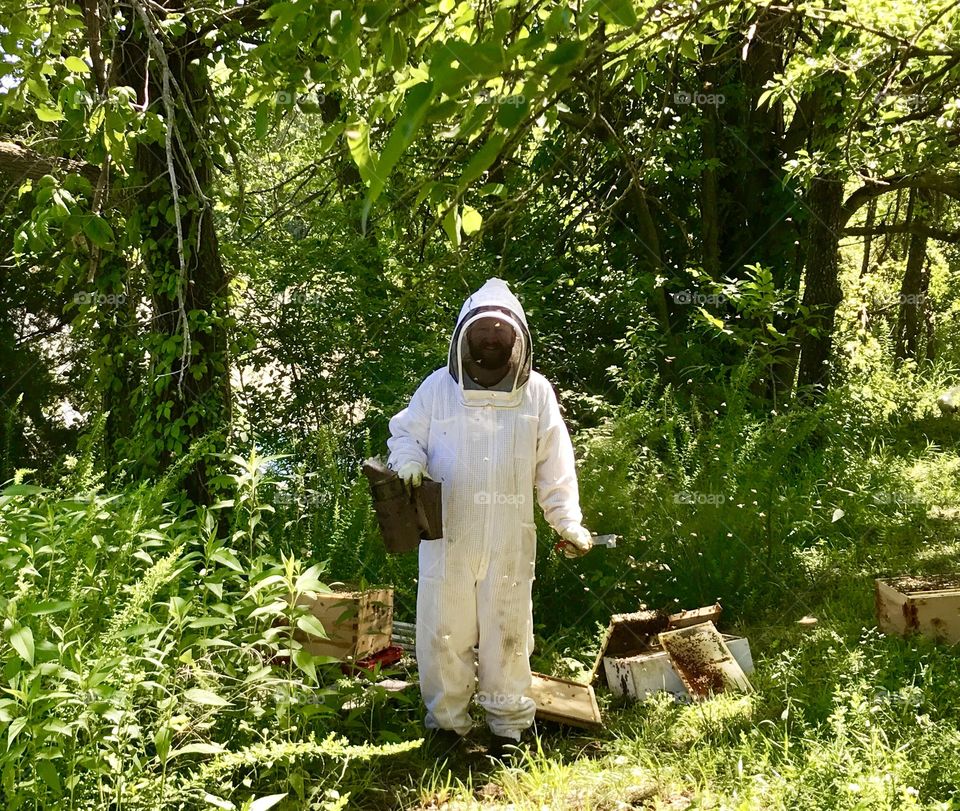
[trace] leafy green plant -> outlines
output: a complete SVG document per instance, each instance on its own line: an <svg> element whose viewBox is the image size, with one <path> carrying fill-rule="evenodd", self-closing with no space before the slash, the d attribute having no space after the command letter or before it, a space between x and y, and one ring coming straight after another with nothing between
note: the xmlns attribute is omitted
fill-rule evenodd
<svg viewBox="0 0 960 811"><path fill-rule="evenodd" d="M276 558L260 549L263 477L246 475L254 466L250 459L237 459L236 492L242 512L235 533L223 539L217 531L217 508L181 517L146 487L132 493L67 498L31 485L11 483L0 492L0 534L6 549L3 570L3 666L8 688L0 703L0 731L7 746L0 756L0 785L6 807L104 807L156 809L215 802L226 808L267 808L267 798L319 809L341 807L350 785L346 765L404 752L419 743L398 737L379 745L351 744L341 735L340 708L363 687L340 681L339 669L327 659L306 654L293 631L322 637L326 632L299 599L329 589L320 579L324 566L287 554ZM381 694L381 716L390 718L390 700Z"/></svg>

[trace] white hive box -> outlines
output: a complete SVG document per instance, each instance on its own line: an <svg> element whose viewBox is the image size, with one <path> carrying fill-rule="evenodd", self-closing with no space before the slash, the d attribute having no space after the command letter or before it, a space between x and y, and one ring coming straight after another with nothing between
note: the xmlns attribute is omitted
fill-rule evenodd
<svg viewBox="0 0 960 811"><path fill-rule="evenodd" d="M656 692L665 691L675 696L690 697L688 692L676 672L667 653L661 650L645 651L630 656L604 657L603 662L607 684L614 695L643 699ZM744 637L723 635L723 639L737 663L746 675L752 673L754 669L748 640Z"/></svg>

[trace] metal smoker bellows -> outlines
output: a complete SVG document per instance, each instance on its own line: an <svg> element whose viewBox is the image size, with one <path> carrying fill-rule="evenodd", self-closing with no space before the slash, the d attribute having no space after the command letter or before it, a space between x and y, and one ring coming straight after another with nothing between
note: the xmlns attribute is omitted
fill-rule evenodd
<svg viewBox="0 0 960 811"><path fill-rule="evenodd" d="M434 540L442 537L442 508L440 483L425 478L420 486L412 488L410 492L394 471L385 466L382 461L376 458L364 460L362 469L370 484L374 510L387 552L396 554L416 550L421 540Z"/></svg>

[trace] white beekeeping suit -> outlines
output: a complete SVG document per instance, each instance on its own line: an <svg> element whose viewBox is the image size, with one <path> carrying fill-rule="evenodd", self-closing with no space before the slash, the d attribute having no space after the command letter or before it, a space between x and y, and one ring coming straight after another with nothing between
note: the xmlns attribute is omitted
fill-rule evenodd
<svg viewBox="0 0 960 811"><path fill-rule="evenodd" d="M535 571L536 543L533 497L534 482L547 522L563 536L580 543L590 535L583 529L572 445L550 382L532 369L530 336L522 306L502 279L490 279L463 304L450 344L448 364L429 375L418 388L407 407L390 420L389 466L396 470L418 462L429 477L442 483L444 537L420 542L416 632L416 647L422 695L427 708L426 727L466 733L471 727L468 706L479 678L478 702L485 708L489 727L495 735L516 740L533 722L535 703L525 695L531 683L529 660L533 645L531 589ZM466 331L474 321L492 316L507 320L515 333L509 372L494 388L479 387L466 372L468 353ZM475 672L474 646L479 644L479 674Z"/></svg>

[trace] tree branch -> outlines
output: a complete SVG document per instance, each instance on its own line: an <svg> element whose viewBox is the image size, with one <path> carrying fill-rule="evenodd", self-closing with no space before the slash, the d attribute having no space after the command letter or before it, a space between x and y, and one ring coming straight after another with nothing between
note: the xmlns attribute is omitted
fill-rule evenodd
<svg viewBox="0 0 960 811"><path fill-rule="evenodd" d="M905 224L884 225L872 227L855 227L845 228L843 234L849 236L862 236L888 234L901 234L906 233L950 243L960 243L960 232L936 228L920 222L914 222L910 224Z"/></svg>
<svg viewBox="0 0 960 811"><path fill-rule="evenodd" d="M83 176L96 186L100 176L100 168L92 164L67 158L46 156L34 150L9 141L0 141L0 174L6 175L15 184L27 178L38 179L44 175L59 172L72 172Z"/></svg>
<svg viewBox="0 0 960 811"><path fill-rule="evenodd" d="M841 225L845 225L859 208L871 200L888 192L903 188L926 188L941 192L953 198L960 199L960 175L911 175L905 174L892 176L868 183L856 190L848 196L841 209Z"/></svg>

